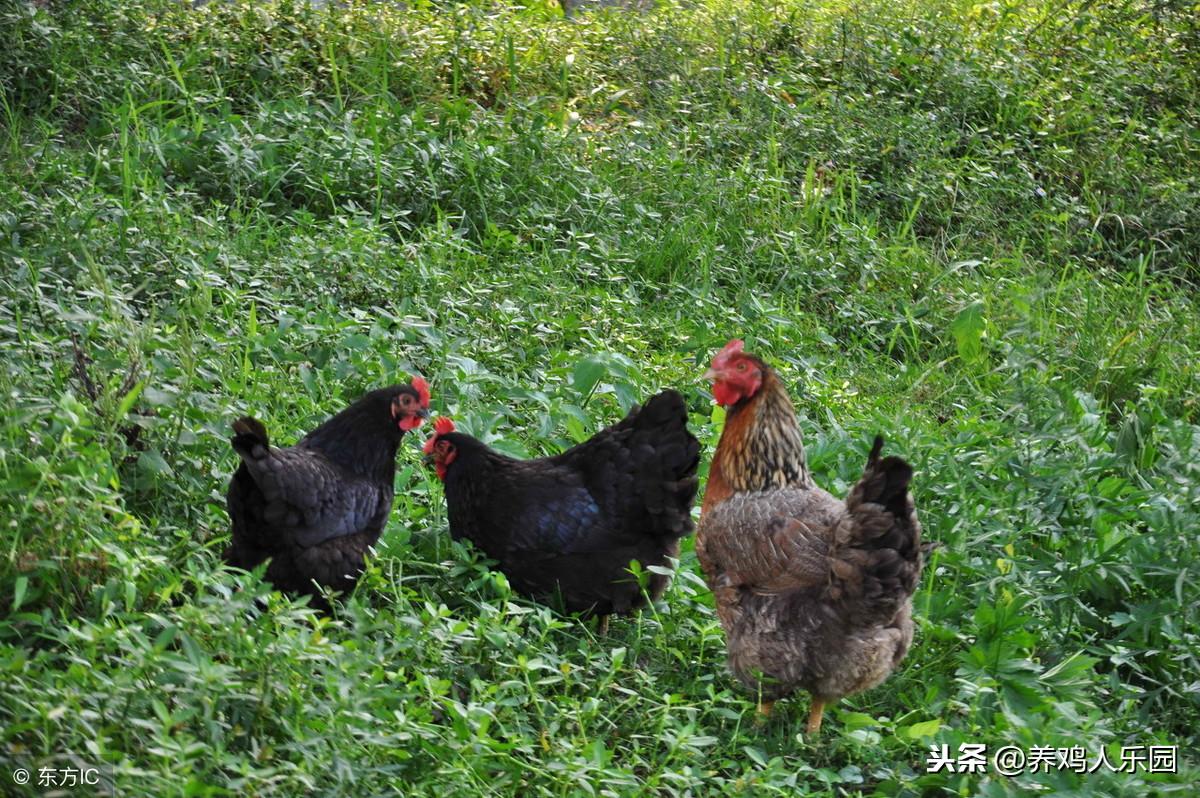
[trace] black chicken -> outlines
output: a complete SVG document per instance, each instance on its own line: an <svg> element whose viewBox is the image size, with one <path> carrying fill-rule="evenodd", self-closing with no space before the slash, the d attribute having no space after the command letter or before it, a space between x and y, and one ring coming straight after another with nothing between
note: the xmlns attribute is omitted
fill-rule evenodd
<svg viewBox="0 0 1200 798"><path fill-rule="evenodd" d="M363 568L366 550L378 541L391 509L394 493L395 458L401 438L428 417L429 389L424 379L416 378L411 383L372 391L288 448L271 448L264 424L248 416L235 421L232 445L242 460L228 487L227 505L232 524L232 542L224 557L229 565L248 570L271 558L265 577L279 590L311 595L314 606L330 611L317 586L343 591L352 589Z"/></svg>
<svg viewBox="0 0 1200 798"><path fill-rule="evenodd" d="M473 437L455 432L453 422L442 416L435 421L435 434L423 448L444 484L452 537L467 538L497 562L515 590L532 598L553 601L566 611L599 616L602 631L611 613L626 613L641 606L644 595L630 568L633 560L643 568L668 565L667 558L679 555L679 539L692 531L691 510L697 489L698 440L688 431L685 402L678 392L667 390L634 408L624 420L556 457L522 461L495 452ZM669 581L665 575L647 571L650 597L659 598Z"/></svg>

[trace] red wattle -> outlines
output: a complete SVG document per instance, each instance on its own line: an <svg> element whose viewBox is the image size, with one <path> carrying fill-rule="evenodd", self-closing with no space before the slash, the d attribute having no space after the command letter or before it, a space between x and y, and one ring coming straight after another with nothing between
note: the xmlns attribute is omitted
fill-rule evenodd
<svg viewBox="0 0 1200 798"><path fill-rule="evenodd" d="M717 404L728 407L734 405L742 398L740 390L734 386L724 381L719 381L714 383L713 388L713 395Z"/></svg>

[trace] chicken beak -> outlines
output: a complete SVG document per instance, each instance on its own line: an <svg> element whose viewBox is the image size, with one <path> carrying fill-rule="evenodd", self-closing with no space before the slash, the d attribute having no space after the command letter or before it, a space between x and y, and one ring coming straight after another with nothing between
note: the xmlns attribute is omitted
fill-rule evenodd
<svg viewBox="0 0 1200 798"><path fill-rule="evenodd" d="M704 374L702 378L704 381L713 382L717 380L720 374L713 368L709 368Z"/></svg>
<svg viewBox="0 0 1200 798"><path fill-rule="evenodd" d="M417 417L423 419L427 419L431 416L429 410L424 408L419 408L416 413Z"/></svg>
<svg viewBox="0 0 1200 798"><path fill-rule="evenodd" d="M435 460L435 456L432 452L428 454L424 454L421 459L422 464L426 466L430 466L434 464Z"/></svg>

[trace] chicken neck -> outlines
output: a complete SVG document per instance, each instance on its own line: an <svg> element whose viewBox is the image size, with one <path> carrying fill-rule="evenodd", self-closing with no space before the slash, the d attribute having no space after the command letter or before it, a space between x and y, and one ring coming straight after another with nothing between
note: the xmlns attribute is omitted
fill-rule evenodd
<svg viewBox="0 0 1200 798"><path fill-rule="evenodd" d="M758 492L786 486L809 487L813 485L807 466L802 436L791 400L784 386L772 370L767 369L760 389L752 396L729 408L724 429L712 462L702 512L738 493Z"/></svg>
<svg viewBox="0 0 1200 798"><path fill-rule="evenodd" d="M378 409L354 405L326 422L305 437L299 445L321 452L326 458L353 473L375 481L390 482L394 477L396 455L402 433L398 433L389 425L378 420Z"/></svg>

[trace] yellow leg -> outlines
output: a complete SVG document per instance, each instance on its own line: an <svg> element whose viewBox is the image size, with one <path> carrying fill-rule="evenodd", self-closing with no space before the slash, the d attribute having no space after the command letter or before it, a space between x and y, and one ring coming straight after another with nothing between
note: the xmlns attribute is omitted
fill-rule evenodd
<svg viewBox="0 0 1200 798"><path fill-rule="evenodd" d="M603 615L598 617L597 628L597 636L607 636L609 625L609 615Z"/></svg>
<svg viewBox="0 0 1200 798"><path fill-rule="evenodd" d="M823 717L824 701L813 696L809 717L806 728L806 733L810 735L814 735L818 733L820 729Z"/></svg>

